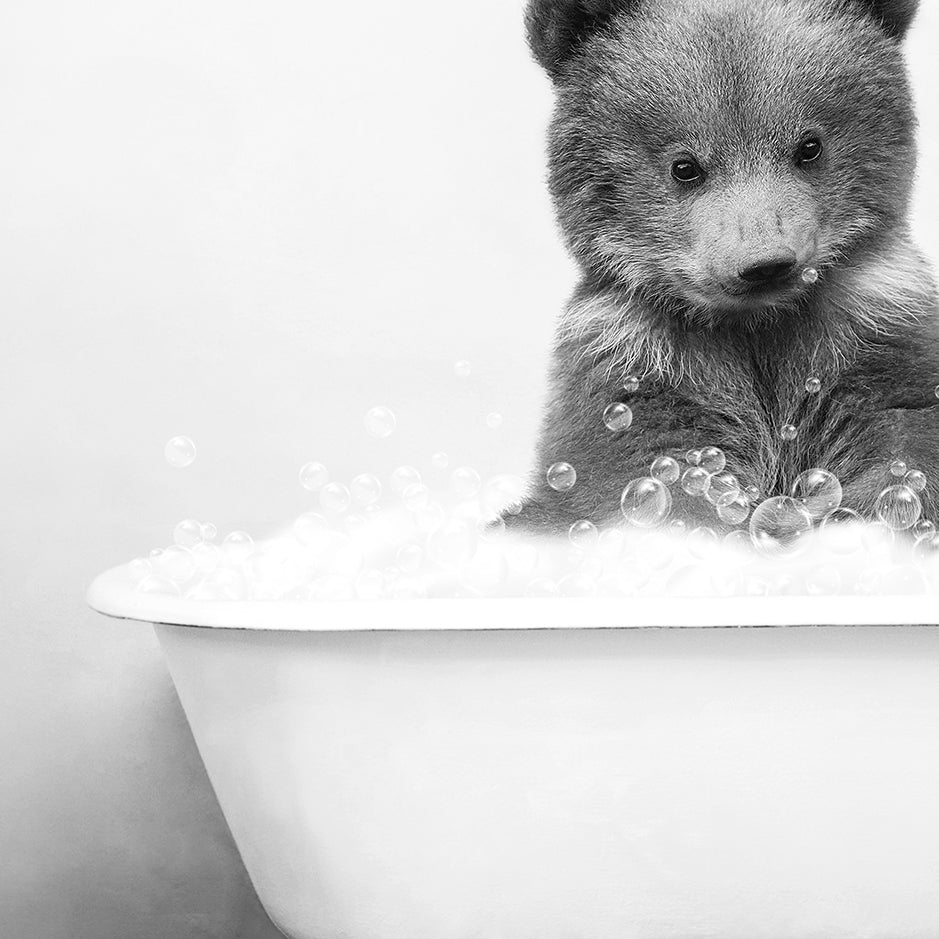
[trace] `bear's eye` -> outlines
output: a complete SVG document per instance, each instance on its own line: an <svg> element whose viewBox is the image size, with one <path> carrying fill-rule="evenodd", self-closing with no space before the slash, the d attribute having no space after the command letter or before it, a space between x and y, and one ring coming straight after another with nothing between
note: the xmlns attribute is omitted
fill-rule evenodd
<svg viewBox="0 0 939 939"><path fill-rule="evenodd" d="M803 164L813 162L819 158L823 151L823 145L818 139L812 138L803 142L799 147L796 154L796 160L799 164Z"/></svg>
<svg viewBox="0 0 939 939"><path fill-rule="evenodd" d="M700 181L704 178L704 172L700 165L694 160L690 158L682 158L673 162L671 169L672 176L676 180L684 183Z"/></svg>

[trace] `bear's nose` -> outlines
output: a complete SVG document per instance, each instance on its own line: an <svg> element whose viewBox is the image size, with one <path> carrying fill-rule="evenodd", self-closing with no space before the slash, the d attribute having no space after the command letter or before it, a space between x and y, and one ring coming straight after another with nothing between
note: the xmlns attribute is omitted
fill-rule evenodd
<svg viewBox="0 0 939 939"><path fill-rule="evenodd" d="M750 284L758 286L768 285L780 281L792 273L796 263L796 255L792 252L780 252L771 256L764 257L755 263L747 266L739 271L739 277Z"/></svg>

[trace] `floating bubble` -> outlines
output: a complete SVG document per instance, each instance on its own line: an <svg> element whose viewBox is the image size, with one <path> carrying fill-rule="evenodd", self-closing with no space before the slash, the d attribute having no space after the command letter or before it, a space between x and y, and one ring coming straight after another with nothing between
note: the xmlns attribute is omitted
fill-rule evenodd
<svg viewBox="0 0 939 939"><path fill-rule="evenodd" d="M447 569L455 569L472 558L477 548L477 536L475 527L468 519L450 518L434 531L428 539L428 556L435 563Z"/></svg>
<svg viewBox="0 0 939 939"><path fill-rule="evenodd" d="M795 440L798 435L798 430L796 426L791 424L783 424L779 430L779 435L782 440L789 442Z"/></svg>
<svg viewBox="0 0 939 939"><path fill-rule="evenodd" d="M651 464L651 476L656 479L669 486L678 480L681 471L679 463L673 458L666 456L660 456Z"/></svg>
<svg viewBox="0 0 939 939"><path fill-rule="evenodd" d="M210 522L206 522L201 524L202 541L211 542L217 537L218 531L216 525Z"/></svg>
<svg viewBox="0 0 939 939"><path fill-rule="evenodd" d="M487 416L485 420L487 426L491 429L497 429L501 427L503 423L503 416L497 412L490 412Z"/></svg>
<svg viewBox="0 0 939 939"><path fill-rule="evenodd" d="M406 488L402 494L402 500L407 508L412 511L419 511L427 507L431 501L431 493L428 487L421 483L413 483Z"/></svg>
<svg viewBox="0 0 939 939"><path fill-rule="evenodd" d="M546 475L547 481L550 487L556 491L561 492L569 491L575 485L577 478L577 473L573 466L565 462L558 462L551 465L548 469Z"/></svg>
<svg viewBox="0 0 939 939"><path fill-rule="evenodd" d="M723 451L719 447L709 446L700 451L700 459L698 465L709 473L714 474L723 472L726 466L726 457Z"/></svg>
<svg viewBox="0 0 939 939"><path fill-rule="evenodd" d="M748 531L741 529L735 529L725 535L722 539L723 544L734 550L741 551L750 551L752 547L752 543ZM749 515L749 504L747 510Z"/></svg>
<svg viewBox="0 0 939 939"><path fill-rule="evenodd" d="M921 492L926 489L927 481L925 474L918 470L910 470L903 478L903 484L916 492Z"/></svg>
<svg viewBox="0 0 939 939"><path fill-rule="evenodd" d="M889 555L896 540L895 531L881 521L871 523L867 523L860 529L862 545L868 554L880 554L885 556Z"/></svg>
<svg viewBox="0 0 939 939"><path fill-rule="evenodd" d="M623 387L626 392L631 394L637 392L640 386L640 379L634 375L629 375L624 378Z"/></svg>
<svg viewBox="0 0 939 939"><path fill-rule="evenodd" d="M621 553L626 540L624 532L619 528L609 528L599 533L598 542L599 547L604 554L610 556L615 556Z"/></svg>
<svg viewBox="0 0 939 939"><path fill-rule="evenodd" d="M934 523L928 520L922 519L911 528L911 532L916 539L927 537L931 537L936 534L937 529Z"/></svg>
<svg viewBox="0 0 939 939"><path fill-rule="evenodd" d="M697 466L700 464L702 457L702 451L699 449L690 449L685 456L685 462L690 466Z"/></svg>
<svg viewBox="0 0 939 939"><path fill-rule="evenodd" d="M801 473L791 487L791 495L808 513L812 519L821 519L840 506L844 494L840 481L831 473L822 469L814 468Z"/></svg>
<svg viewBox="0 0 939 939"><path fill-rule="evenodd" d="M939 566L939 536L934 532L919 538L918 538L913 548L913 559L916 564L935 568Z"/></svg>
<svg viewBox="0 0 939 939"><path fill-rule="evenodd" d="M768 499L759 505L752 514L749 527L752 542L762 553L772 556L784 556L793 554L802 548L805 542L805 536L812 528L811 518L799 502L789 496L781 496Z"/></svg>
<svg viewBox="0 0 939 939"><path fill-rule="evenodd" d="M801 278L807 284L815 284L819 279L820 275L818 269L811 267L807 267L802 271Z"/></svg>
<svg viewBox="0 0 939 939"><path fill-rule="evenodd" d="M659 480L649 477L632 480L625 488L621 497L621 510L628 523L640 528L651 528L664 521L672 508L672 498L668 488Z"/></svg>
<svg viewBox="0 0 939 939"><path fill-rule="evenodd" d="M594 545L598 541L599 535L598 529L590 520L578 520L571 525L568 532L569 541L576 547L583 548Z"/></svg>
<svg viewBox="0 0 939 939"><path fill-rule="evenodd" d="M351 494L358 505L369 506L378 502L382 492L382 484L378 477L370 473L362 473L353 478L350 487Z"/></svg>
<svg viewBox="0 0 939 939"><path fill-rule="evenodd" d="M705 496L710 485L711 479L711 474L701 467L697 466L693 466L684 472L681 479L681 488L688 494L694 496Z"/></svg>
<svg viewBox="0 0 939 939"><path fill-rule="evenodd" d="M458 467L451 475L451 484L454 491L459 498L464 499L470 499L479 492L481 484L481 478L478 472L474 469L470 467Z"/></svg>
<svg viewBox="0 0 939 939"><path fill-rule="evenodd" d="M809 377L805 383L805 389L808 393L813 394L820 392L822 385L821 381L815 377Z"/></svg>
<svg viewBox="0 0 939 939"><path fill-rule="evenodd" d="M165 446L164 454L167 462L174 467L183 468L192 464L196 457L196 447L192 440L185 436L173 436Z"/></svg>
<svg viewBox="0 0 939 939"><path fill-rule="evenodd" d="M892 476L902 479L908 472L907 464L901 460L895 460L891 462L889 469Z"/></svg>
<svg viewBox="0 0 939 939"><path fill-rule="evenodd" d="M863 521L858 513L848 508L838 507L826 514L822 521L820 529L820 541L825 548L833 553L840 554L848 554L856 552L861 546L860 531Z"/></svg>
<svg viewBox="0 0 939 939"><path fill-rule="evenodd" d="M681 519L674 519L669 522L668 529L674 534L679 535L683 535L687 533L687 523Z"/></svg>
<svg viewBox="0 0 939 939"><path fill-rule="evenodd" d="M178 523L174 528L173 539L175 544L185 547L190 548L202 541L202 527L200 523L193 519L187 519Z"/></svg>
<svg viewBox="0 0 939 939"><path fill-rule="evenodd" d="M737 479L732 473L718 473L711 475L705 497L712 505L718 506L731 501L740 494L740 487Z"/></svg>
<svg viewBox="0 0 939 939"><path fill-rule="evenodd" d="M939 398L939 385L937 385L934 390L935 397Z"/></svg>
<svg viewBox="0 0 939 939"><path fill-rule="evenodd" d="M720 519L727 524L734 526L742 524L750 514L751 504L747 496L738 490L727 499L720 502L717 508L717 513Z"/></svg>
<svg viewBox="0 0 939 939"><path fill-rule="evenodd" d="M449 456L444 452L435 452L431 458L431 462L434 468L439 469L446 469L449 464Z"/></svg>
<svg viewBox="0 0 939 939"><path fill-rule="evenodd" d="M622 402L610 404L605 410L603 416L603 421L608 430L617 433L627 430L631 425L633 421L633 413L630 407Z"/></svg>
<svg viewBox="0 0 939 939"><path fill-rule="evenodd" d="M254 543L252 537L245 531L231 531L222 542L222 553L233 563L240 564L248 558L254 550Z"/></svg>
<svg viewBox="0 0 939 939"><path fill-rule="evenodd" d="M754 485L750 485L743 490L746 495L752 504L758 503L761 499L761 493L758 487Z"/></svg>
<svg viewBox="0 0 939 939"><path fill-rule="evenodd" d="M461 378L465 378L469 377L472 371L471 363L466 360L458 360L454 366L454 371L457 376Z"/></svg>
<svg viewBox="0 0 939 939"><path fill-rule="evenodd" d="M389 437L394 431L396 427L396 418L394 414L389 408L382 406L376 406L367 411L364 420L366 430L372 437L383 439Z"/></svg>
<svg viewBox="0 0 939 939"><path fill-rule="evenodd" d="M299 481L302 487L307 490L313 492L319 491L329 480L329 473L327 468L322 463L316 462L308 462L302 466L299 472Z"/></svg>
<svg viewBox="0 0 939 939"><path fill-rule="evenodd" d="M398 496L402 496L405 491L409 486L422 483L422 478L420 473L415 467L408 465L403 465L395 469L392 473L390 479L390 484L392 489Z"/></svg>
<svg viewBox="0 0 939 939"><path fill-rule="evenodd" d="M341 483L331 482L322 487L319 498L320 504L324 511L330 514L337 515L346 511L350 506L352 499L350 489Z"/></svg>
<svg viewBox="0 0 939 939"><path fill-rule="evenodd" d="M876 512L877 516L883 524L893 531L901 531L909 529L920 519L922 512L921 500L915 491L904 484L887 488L879 496L876 505Z"/></svg>

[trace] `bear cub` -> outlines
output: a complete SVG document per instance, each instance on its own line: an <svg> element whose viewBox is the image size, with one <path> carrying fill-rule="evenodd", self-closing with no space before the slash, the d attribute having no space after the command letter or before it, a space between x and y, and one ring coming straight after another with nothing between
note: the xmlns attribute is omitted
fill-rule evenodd
<svg viewBox="0 0 939 939"><path fill-rule="evenodd" d="M556 108L549 134L550 189L565 242L580 267L581 279L558 326L531 494L518 515L505 517L509 527L563 533L573 521L621 522L620 495L629 480L648 476L654 458L669 454L680 461L691 448L720 447L740 485L766 496L787 494L799 473L817 466L833 472L844 486L843 504L870 518L896 459L927 474L923 516L933 520L939 475L939 354L936 288L927 264L910 241L907 220L915 163L915 119L900 46L915 14L916 0L529 0L527 25L530 47L556 87ZM714 506L673 486L673 516L721 530ZM577 485L558 492L546 480L546 469L561 460L576 468ZM626 403L635 416L629 429L611 432L603 420L609 404Z"/></svg>

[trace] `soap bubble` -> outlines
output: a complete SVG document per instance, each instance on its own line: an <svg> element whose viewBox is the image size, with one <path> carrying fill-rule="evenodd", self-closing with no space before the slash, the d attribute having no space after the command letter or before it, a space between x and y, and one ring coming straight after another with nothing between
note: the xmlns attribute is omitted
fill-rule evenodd
<svg viewBox="0 0 939 939"><path fill-rule="evenodd" d="M455 569L472 558L477 548L477 536L474 525L468 520L452 517L447 520L430 535L427 546L428 554L433 562L447 569Z"/></svg>
<svg viewBox="0 0 939 939"><path fill-rule="evenodd" d="M451 484L454 491L460 499L470 499L479 492L481 484L481 478L478 472L471 467L465 467L456 468L451 475Z"/></svg>
<svg viewBox="0 0 939 939"><path fill-rule="evenodd" d="M671 511L672 498L668 488L658 480L648 476L631 481L624 489L621 498L621 510L628 523L640 528L651 528L661 523Z"/></svg>
<svg viewBox="0 0 939 939"><path fill-rule="evenodd" d="M723 451L719 447L709 446L700 451L700 460L698 465L711 474L722 473L726 466L726 457Z"/></svg>
<svg viewBox="0 0 939 939"><path fill-rule="evenodd" d="M811 596L828 596L840 593L842 585L842 580L838 569L831 565L823 565L818 567L813 567L805 574L805 592Z"/></svg>
<svg viewBox="0 0 939 939"><path fill-rule="evenodd" d="M196 447L192 440L185 436L174 436L167 442L164 452L166 461L171 465L178 468L183 468L192 464L196 457Z"/></svg>
<svg viewBox="0 0 939 939"><path fill-rule="evenodd" d="M935 524L929 520L921 519L912 527L911 532L916 539L927 537L931 537L936 534L937 529Z"/></svg>
<svg viewBox="0 0 939 939"><path fill-rule="evenodd" d="M752 504L758 503L761 499L761 493L758 487L754 485L750 485L743 490L746 495Z"/></svg>
<svg viewBox="0 0 939 939"><path fill-rule="evenodd" d="M458 360L454 366L454 371L457 376L461 378L465 378L469 377L472 371L471 363L466 360Z"/></svg>
<svg viewBox="0 0 939 939"><path fill-rule="evenodd" d="M193 519L187 519L178 523L175 527L173 535L174 544L190 548L202 541L202 527L200 523Z"/></svg>
<svg viewBox="0 0 939 939"><path fill-rule="evenodd" d="M889 469L891 474L892 475L899 478L903 478L907 474L908 470L907 464L901 460L894 460L890 465Z"/></svg>
<svg viewBox="0 0 939 939"><path fill-rule="evenodd" d="M428 487L421 483L413 483L406 488L402 494L402 500L407 508L412 511L419 511L427 507L431 501L431 493Z"/></svg>
<svg viewBox="0 0 939 939"><path fill-rule="evenodd" d="M687 523L682 519L678 518L670 521L667 529L676 535L683 535L687 533Z"/></svg>
<svg viewBox="0 0 939 939"><path fill-rule="evenodd" d="M921 492L925 490L927 484L927 480L925 474L918 470L910 470L903 478L904 485L917 492Z"/></svg>
<svg viewBox="0 0 939 939"><path fill-rule="evenodd" d="M749 515L751 506L749 499L738 490L727 499L723 500L718 504L717 513L720 519L727 524L735 526L743 523Z"/></svg>
<svg viewBox="0 0 939 939"><path fill-rule="evenodd" d="M402 496L405 491L409 486L421 483L422 479L420 472L414 467L409 465L403 465L395 469L392 473L390 479L391 488L398 496Z"/></svg>
<svg viewBox="0 0 939 939"><path fill-rule="evenodd" d="M814 284L820 279L819 271L813 267L807 267L802 271L801 278L807 284Z"/></svg>
<svg viewBox="0 0 939 939"><path fill-rule="evenodd" d="M446 469L449 464L449 456L444 452L437 452L432 455L431 460L432 465L437 469Z"/></svg>
<svg viewBox="0 0 939 939"><path fill-rule="evenodd" d="M497 412L491 412L486 417L485 421L487 426L491 429L497 429L501 427L503 423L503 416Z"/></svg>
<svg viewBox="0 0 939 939"><path fill-rule="evenodd" d="M685 458L685 462L690 466L697 466L700 464L702 456L702 451L699 449L692 449L687 451Z"/></svg>
<svg viewBox="0 0 939 939"><path fill-rule="evenodd" d="M222 542L222 552L232 563L239 564L246 560L254 550L254 543L252 537L246 531L231 531Z"/></svg>
<svg viewBox="0 0 939 939"><path fill-rule="evenodd" d="M328 543L330 532L329 525L323 516L314 512L306 512L297 517L293 524L293 531L297 539L306 546L320 548Z"/></svg>
<svg viewBox="0 0 939 939"><path fill-rule="evenodd" d="M366 516L358 513L353 513L346 516L344 522L346 531L351 534L361 529L368 524L368 520Z"/></svg>
<svg viewBox="0 0 939 939"><path fill-rule="evenodd" d="M693 466L684 472L681 479L681 487L688 494L694 496L705 496L710 485L711 479L711 474L701 467L697 466Z"/></svg>
<svg viewBox="0 0 939 939"><path fill-rule="evenodd" d="M196 574L196 563L191 550L178 544L165 549L158 558L154 559L153 564L155 573L168 578L178 584L182 584L191 579Z"/></svg>
<svg viewBox="0 0 939 939"><path fill-rule="evenodd" d="M599 537L599 532L595 525L589 520L578 520L571 525L568 532L568 536L571 543L576 547L583 548L591 546L595 544Z"/></svg>
<svg viewBox="0 0 939 939"><path fill-rule="evenodd" d="M732 501L740 492L740 487L737 479L732 473L720 473L711 475L705 497L712 505L719 506L726 502Z"/></svg>
<svg viewBox="0 0 939 939"><path fill-rule="evenodd" d="M617 433L627 430L631 425L633 421L633 414L631 408L627 405L623 403L612 403L605 410L603 414L603 422L610 431Z"/></svg>
<svg viewBox="0 0 939 939"><path fill-rule="evenodd" d="M551 465L548 469L546 475L547 481L550 487L556 491L563 492L570 490L575 485L577 478L577 473L573 466L565 462L558 462Z"/></svg>
<svg viewBox="0 0 939 939"><path fill-rule="evenodd" d="M914 545L913 550L913 558L915 563L926 566L936 566L939 561L939 536L934 531L932 534L924 536L918 539Z"/></svg>
<svg viewBox="0 0 939 939"><path fill-rule="evenodd" d="M783 424L779 430L779 435L782 440L789 442L795 440L798 435L798 430L796 426L792 424Z"/></svg>
<svg viewBox="0 0 939 939"><path fill-rule="evenodd" d="M214 541L217 536L218 532L216 525L210 522L206 522L201 525L202 540L208 542Z"/></svg>
<svg viewBox="0 0 939 939"><path fill-rule="evenodd" d="M156 574L150 574L139 581L136 587L137 593L157 595L179 596L181 594L180 587L172 580L167 577Z"/></svg>
<svg viewBox="0 0 939 939"><path fill-rule="evenodd" d="M722 544L736 551L745 551L749 552L752 548L752 543L748 531L741 529L736 529L726 534L722 539ZM746 511L749 513L749 504Z"/></svg>
<svg viewBox="0 0 939 939"><path fill-rule="evenodd" d="M876 513L881 522L893 531L900 531L909 529L918 521L922 513L922 505L919 497L914 490L904 485L888 487L879 496L876 505Z"/></svg>
<svg viewBox="0 0 939 939"><path fill-rule="evenodd" d="M640 379L634 375L629 375L624 378L623 387L626 392L631 394L637 392L640 385Z"/></svg>
<svg viewBox="0 0 939 939"><path fill-rule="evenodd" d="M767 500L758 506L751 517L749 525L752 543L763 553L772 556L783 556L795 553L803 547L806 535L812 528L812 519L799 502L789 496L779 496Z"/></svg>
<svg viewBox="0 0 939 939"><path fill-rule="evenodd" d="M817 394L821 389L822 382L817 377L809 377L805 383L805 390L811 394Z"/></svg>
<svg viewBox="0 0 939 939"><path fill-rule="evenodd" d="M299 479L301 486L311 492L315 492L321 489L329 480L329 475L328 470L322 463L316 462L308 462L299 470Z"/></svg>
<svg viewBox="0 0 939 939"><path fill-rule="evenodd" d="M525 592L525 596L529 598L554 598L559 596L560 592L558 585L552 580L542 577L532 580L527 586Z"/></svg>
<svg viewBox="0 0 939 939"><path fill-rule="evenodd" d="M380 439L388 438L394 431L396 427L396 419L394 414L389 408L382 406L376 406L367 411L364 421L367 432L373 437Z"/></svg>
<svg viewBox="0 0 939 939"><path fill-rule="evenodd" d="M680 475L680 464L674 459L667 456L660 456L651 464L651 476L654 478L667 485L671 485L677 481Z"/></svg>
<svg viewBox="0 0 939 939"><path fill-rule="evenodd" d="M511 474L500 474L489 479L483 487L481 497L482 507L487 511L494 514L517 506L520 510L526 483L519 477Z"/></svg>
<svg viewBox="0 0 939 939"><path fill-rule="evenodd" d="M700 560L705 560L712 556L714 549L718 542L718 537L713 530L705 526L701 526L693 529L688 535L686 542L689 551L692 555Z"/></svg>
<svg viewBox="0 0 939 939"><path fill-rule="evenodd" d="M420 545L411 543L403 546L398 550L396 557L397 564L401 571L408 573L414 573L418 571L423 563L424 555L423 549Z"/></svg>
<svg viewBox="0 0 939 939"><path fill-rule="evenodd" d="M838 507L826 514L822 521L820 529L820 542L828 551L838 554L850 554L861 548L860 527L863 523L859 514L851 509L843 507Z"/></svg>
<svg viewBox="0 0 939 939"><path fill-rule="evenodd" d="M863 547L870 554L879 554L885 556L889 556L896 539L895 531L882 521L865 524L860 530Z"/></svg>
<svg viewBox="0 0 939 939"><path fill-rule="evenodd" d="M382 486L380 479L372 473L362 473L353 478L350 485L351 495L359 505L368 506L377 503L381 496Z"/></svg>
<svg viewBox="0 0 939 939"><path fill-rule="evenodd" d="M939 385L937 385L934 390L935 397L939 398Z"/></svg>
<svg viewBox="0 0 939 939"><path fill-rule="evenodd" d="M328 514L341 514L349 508L352 499L350 490L344 484L333 482L321 487L319 500L321 506Z"/></svg>
<svg viewBox="0 0 939 939"><path fill-rule="evenodd" d="M813 468L800 474L792 486L791 495L807 512L812 519L821 519L840 506L844 494L840 481L831 473L823 469Z"/></svg>

